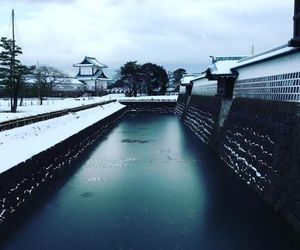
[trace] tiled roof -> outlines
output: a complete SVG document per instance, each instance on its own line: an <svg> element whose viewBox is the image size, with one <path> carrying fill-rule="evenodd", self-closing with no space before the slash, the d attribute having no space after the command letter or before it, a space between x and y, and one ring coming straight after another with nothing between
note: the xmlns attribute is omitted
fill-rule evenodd
<svg viewBox="0 0 300 250"><path fill-rule="evenodd" d="M89 67L94 66L102 68L107 68L108 66L104 64L99 62L96 58L91 57L87 57L87 55L81 63L74 64L73 66L76 67Z"/></svg>
<svg viewBox="0 0 300 250"><path fill-rule="evenodd" d="M222 57L215 57L213 58L213 62L209 67L210 73L213 75L231 75L232 73L231 68L233 68L237 64L239 60L246 58L248 57L246 56L226 56Z"/></svg>

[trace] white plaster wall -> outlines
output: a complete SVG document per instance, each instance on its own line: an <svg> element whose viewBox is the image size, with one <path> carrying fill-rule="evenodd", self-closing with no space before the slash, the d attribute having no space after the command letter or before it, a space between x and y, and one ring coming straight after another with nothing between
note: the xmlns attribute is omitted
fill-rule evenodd
<svg viewBox="0 0 300 250"><path fill-rule="evenodd" d="M210 81L206 78L203 78L193 81L193 85L192 94L195 95L202 95L213 96L217 94L217 81L214 80Z"/></svg>
<svg viewBox="0 0 300 250"><path fill-rule="evenodd" d="M290 54L281 57L266 61L265 61L240 68L236 69L239 73L238 79L236 80L241 80L259 77L269 76L290 73L299 72L300 70L300 52L296 52L298 53Z"/></svg>

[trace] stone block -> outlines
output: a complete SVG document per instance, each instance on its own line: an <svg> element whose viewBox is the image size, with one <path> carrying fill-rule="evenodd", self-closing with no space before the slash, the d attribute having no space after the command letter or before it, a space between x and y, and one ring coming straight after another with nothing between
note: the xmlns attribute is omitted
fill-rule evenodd
<svg viewBox="0 0 300 250"><path fill-rule="evenodd" d="M300 219L300 201L297 201L295 207L295 214L298 219Z"/></svg>
<svg viewBox="0 0 300 250"><path fill-rule="evenodd" d="M298 218L293 214L288 214L286 217L288 222L296 231L300 233L300 218Z"/></svg>
<svg viewBox="0 0 300 250"><path fill-rule="evenodd" d="M275 189L280 190L281 190L282 182L283 181L281 176L277 174L273 173L270 174L271 183Z"/></svg>
<svg viewBox="0 0 300 250"><path fill-rule="evenodd" d="M295 139L290 136L285 135L281 135L279 141L280 146L286 149L290 149L292 144L293 144L293 140Z"/></svg>
<svg viewBox="0 0 300 250"><path fill-rule="evenodd" d="M289 174L289 180L300 180L300 164L296 163L292 163L294 164L291 164L291 166Z"/></svg>
<svg viewBox="0 0 300 250"><path fill-rule="evenodd" d="M291 186L292 186L292 190L293 196L295 199L295 200L300 201L300 180L298 180L294 182Z"/></svg>

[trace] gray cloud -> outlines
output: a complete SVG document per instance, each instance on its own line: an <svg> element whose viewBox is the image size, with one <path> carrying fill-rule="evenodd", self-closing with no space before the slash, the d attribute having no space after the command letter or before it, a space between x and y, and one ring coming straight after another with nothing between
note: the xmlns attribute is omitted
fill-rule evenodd
<svg viewBox="0 0 300 250"><path fill-rule="evenodd" d="M33 1L18 0L7 4L0 3L0 35L6 35L4 27L8 21L3 17L9 17L10 8L15 7L20 35L24 54L24 60L29 63L37 62L57 66L73 74L72 64L82 59L86 55L94 56L110 66L112 71L129 60L137 60L142 63L151 61L162 65L169 69L174 69L178 67L186 67L191 71L201 71L209 61L209 55L236 54L248 54L253 43L257 52L258 52L280 45L288 41L292 35L292 29L293 1L279 0L275 2L271 0L252 0L250 5L248 0L106 0Z"/></svg>

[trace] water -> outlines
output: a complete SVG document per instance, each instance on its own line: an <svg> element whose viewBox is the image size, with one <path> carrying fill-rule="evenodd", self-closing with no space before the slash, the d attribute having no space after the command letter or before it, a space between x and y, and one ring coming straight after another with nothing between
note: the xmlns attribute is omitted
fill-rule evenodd
<svg viewBox="0 0 300 250"><path fill-rule="evenodd" d="M208 250L231 249L252 249L298 249L293 245L295 239L285 225L267 205L259 200L251 190L237 179L228 168L223 165L212 152L197 139L174 115L141 114L127 117L99 142L70 179L52 196L31 215L28 220L11 238L4 248L5 250L26 249L34 250L39 249L87 249L91 250L108 249L124 250L135 249L185 249L189 250L198 249Z"/></svg>

